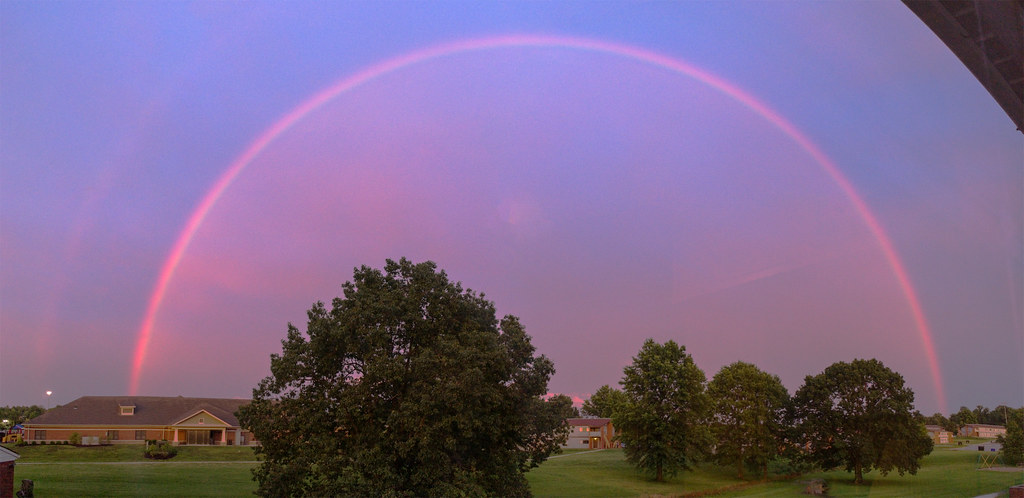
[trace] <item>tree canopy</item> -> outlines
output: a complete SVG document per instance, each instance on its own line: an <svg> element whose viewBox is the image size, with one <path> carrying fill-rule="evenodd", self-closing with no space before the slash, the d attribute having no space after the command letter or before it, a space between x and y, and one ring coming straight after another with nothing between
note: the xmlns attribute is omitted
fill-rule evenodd
<svg viewBox="0 0 1024 498"><path fill-rule="evenodd" d="M826 470L844 466L845 470L855 472L855 483L863 483L863 473L875 468L884 476L894 468L901 476L905 471L914 475L920 466L921 458L931 452L933 445L922 424L912 415L914 396L912 390L905 386L902 376L886 367L878 360L857 360L850 363L836 362L818 376L806 376L804 385L794 394L790 416L795 430L793 437L798 447L807 448L806 456Z"/></svg>
<svg viewBox="0 0 1024 498"><path fill-rule="evenodd" d="M751 363L736 362L722 368L708 384L708 394L712 405L711 429L715 442L714 459L724 465L734 465L740 478L744 476L744 467L759 469L766 479L768 462L778 454L784 438L785 411L789 400L789 394L777 376L766 373Z"/></svg>
<svg viewBox="0 0 1024 498"><path fill-rule="evenodd" d="M622 405L627 401L627 397L622 391L613 388L606 384L597 389L582 405L582 412L588 415L598 417L611 418L618 407Z"/></svg>
<svg viewBox="0 0 1024 498"><path fill-rule="evenodd" d="M382 496L529 495L523 472L545 460L567 437L565 421L572 403L565 396L542 401L554 366L545 356L534 356L535 349L519 320L512 315L497 320L494 305L481 295L452 282L431 262L414 264L404 258L397 262L388 260L383 271L364 266L355 270L353 280L343 285L343 297L335 298L329 310L319 301L309 310L305 334L290 324L281 354L271 355L271 374L253 390L253 402L240 410L239 419L261 442L262 463L253 471L260 495Z"/></svg>
<svg viewBox="0 0 1024 498"><path fill-rule="evenodd" d="M1012 409L1006 408L1006 415L1007 419L1005 435L999 435L998 441L1003 445L1001 450L1005 465L1016 466L1024 462L1024 408L1016 409Z"/></svg>
<svg viewBox="0 0 1024 498"><path fill-rule="evenodd" d="M0 420L8 420L7 429L15 425L19 424L43 414L45 410L42 406L34 405L29 406L8 406L0 407Z"/></svg>
<svg viewBox="0 0 1024 498"><path fill-rule="evenodd" d="M704 421L710 405L705 390L706 378L704 372L698 368L684 347L670 340L662 345L648 338L631 365L625 368L622 384L627 400L614 414L613 423L617 429L619 440L624 444L626 460L652 475L658 481L663 481L666 475L674 475L680 470L690 470L690 464L705 453L711 437Z"/></svg>

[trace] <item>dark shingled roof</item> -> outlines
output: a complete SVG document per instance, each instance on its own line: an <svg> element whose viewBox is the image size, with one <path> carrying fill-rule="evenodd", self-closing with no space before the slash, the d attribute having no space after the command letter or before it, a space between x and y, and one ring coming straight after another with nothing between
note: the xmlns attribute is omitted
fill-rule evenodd
<svg viewBox="0 0 1024 498"><path fill-rule="evenodd" d="M609 423L613 419L607 418L570 418L566 420L569 426L582 426L597 427L605 425Z"/></svg>
<svg viewBox="0 0 1024 498"><path fill-rule="evenodd" d="M233 414L241 407L252 400L244 399L170 397L134 396L84 396L66 404L52 409L28 421L24 425L173 425L203 410L233 426L239 426L238 418ZM120 415L120 406L135 406L134 415Z"/></svg>

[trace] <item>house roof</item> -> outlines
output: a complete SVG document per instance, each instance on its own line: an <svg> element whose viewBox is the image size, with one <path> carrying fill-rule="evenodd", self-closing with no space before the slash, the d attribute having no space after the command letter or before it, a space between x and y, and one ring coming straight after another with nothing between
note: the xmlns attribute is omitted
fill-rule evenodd
<svg viewBox="0 0 1024 498"><path fill-rule="evenodd" d="M203 410L232 426L240 425L234 413L242 406L247 404L252 400L244 399L136 396L131 397L117 396L84 396L66 404L48 411L26 422L28 426L45 425L173 425ZM135 406L134 415L120 415L120 406Z"/></svg>
<svg viewBox="0 0 1024 498"><path fill-rule="evenodd" d="M573 426L598 427L606 425L613 419L609 418L570 418L565 420L569 426Z"/></svg>
<svg viewBox="0 0 1024 498"><path fill-rule="evenodd" d="M1005 426L1000 425L986 424L965 424L965 427L984 428L992 428L1005 429Z"/></svg>
<svg viewBox="0 0 1024 498"><path fill-rule="evenodd" d="M0 446L0 462L10 462L20 458L20 455L12 450L2 446Z"/></svg>

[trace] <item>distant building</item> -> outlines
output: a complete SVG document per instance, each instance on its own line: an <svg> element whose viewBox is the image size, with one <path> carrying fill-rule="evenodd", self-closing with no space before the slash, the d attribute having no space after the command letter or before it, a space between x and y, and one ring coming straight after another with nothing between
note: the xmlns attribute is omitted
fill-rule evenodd
<svg viewBox="0 0 1024 498"><path fill-rule="evenodd" d="M615 434L611 419L607 418L571 418L566 420L570 428L568 440L562 447L572 449L601 449L617 447L617 443L613 441Z"/></svg>
<svg viewBox="0 0 1024 498"><path fill-rule="evenodd" d="M946 430L942 427L938 425L926 425L926 428L932 440L935 444L949 444L952 440L952 433Z"/></svg>
<svg viewBox="0 0 1024 498"><path fill-rule="evenodd" d="M1007 432L1005 426L985 424L967 424L960 428L959 435L961 436L983 438L994 438Z"/></svg>
<svg viewBox="0 0 1024 498"><path fill-rule="evenodd" d="M142 444L147 440L164 440L183 445L258 445L251 433L241 428L235 413L251 400L239 399L135 396L123 397L85 396L46 412L24 423L26 442L68 441L74 433L80 435L83 444Z"/></svg>

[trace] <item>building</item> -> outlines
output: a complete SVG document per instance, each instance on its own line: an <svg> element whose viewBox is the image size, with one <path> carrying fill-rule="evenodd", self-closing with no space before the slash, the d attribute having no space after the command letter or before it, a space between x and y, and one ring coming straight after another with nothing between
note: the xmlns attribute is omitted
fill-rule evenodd
<svg viewBox="0 0 1024 498"><path fill-rule="evenodd" d="M17 453L0 445L0 498L13 498L14 494L14 474L15 460L21 456Z"/></svg>
<svg viewBox="0 0 1024 498"><path fill-rule="evenodd" d="M926 428L934 444L949 444L952 440L952 433L937 425L926 425Z"/></svg>
<svg viewBox="0 0 1024 498"><path fill-rule="evenodd" d="M618 443L614 442L615 432L610 418L571 418L566 420L570 428L570 432L566 442L561 448L576 449L600 449L618 447Z"/></svg>
<svg viewBox="0 0 1024 498"><path fill-rule="evenodd" d="M147 440L168 440L174 444L203 445L258 445L251 433L241 428L235 413L251 400L240 399L132 396L126 397L85 396L46 412L24 423L26 442L69 441L74 433L81 437L82 444L142 444Z"/></svg>
<svg viewBox="0 0 1024 498"><path fill-rule="evenodd" d="M994 438L1007 432L1005 426L985 424L967 424L959 429L959 435L961 436L983 438Z"/></svg>

